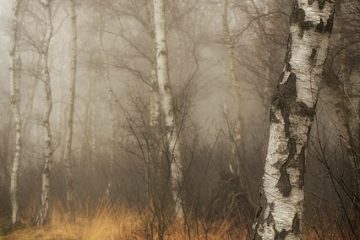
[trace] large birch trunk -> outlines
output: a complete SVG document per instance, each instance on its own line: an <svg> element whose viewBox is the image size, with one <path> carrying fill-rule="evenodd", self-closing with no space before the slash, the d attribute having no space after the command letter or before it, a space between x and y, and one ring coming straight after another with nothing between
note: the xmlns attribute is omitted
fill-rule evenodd
<svg viewBox="0 0 360 240"><path fill-rule="evenodd" d="M303 239L301 224L303 219L304 191L305 152L308 142L310 129L314 118L320 83L324 69L324 65L328 54L329 40L332 29L334 16L334 2L299 0L295 3L294 11L291 17L287 56L285 58L285 68L280 80L277 91L273 96L270 117L270 128L269 143L262 186L260 207L255 225L255 234L254 239L263 240L285 239L290 240Z"/></svg>
<svg viewBox="0 0 360 240"><path fill-rule="evenodd" d="M70 88L69 93L70 93L68 102L67 111L65 143L64 154L64 158L66 181L66 196L68 216L70 222L75 222L75 206L73 178L73 162L71 156L72 145L73 129L73 119L74 113L76 84L77 62L77 24L76 7L75 0L70 0L71 10L70 8L71 14L71 60L70 64L71 72Z"/></svg>
<svg viewBox="0 0 360 240"><path fill-rule="evenodd" d="M19 166L21 161L22 141L22 123L20 109L20 86L19 86L21 75L21 58L17 54L17 47L19 27L19 11L21 0L15 0L13 4L13 16L12 25L11 46L9 54L10 58L10 99L11 107L13 112L15 123L15 151L13 160L13 164L11 174L10 192L12 211L12 217L11 215L12 224L16 224L19 220L18 215L18 202L17 198L18 186L18 176Z"/></svg>
<svg viewBox="0 0 360 240"><path fill-rule="evenodd" d="M37 224L41 226L47 224L49 219L50 199L50 179L51 167L53 159L53 144L51 128L50 123L50 118L52 110L52 94L50 81L51 81L48 64L49 45L52 37L53 29L52 23L51 4L51 0L42 0L41 4L44 10L46 19L45 21L46 25L46 32L43 41L41 51L41 78L44 85L46 103L45 104L45 113L43 119L43 126L45 129L45 148L44 165L42 175L42 183L41 200L41 204Z"/></svg>
<svg viewBox="0 0 360 240"><path fill-rule="evenodd" d="M154 18L155 40L156 60L157 80L158 80L161 108L163 113L166 135L166 157L170 164L170 174L173 198L175 205L175 213L179 218L182 214L182 205L180 193L182 181L182 173L181 169L182 162L180 148L179 130L176 124L175 114L169 78L168 57L168 53L166 36L165 17L165 7L164 0L154 0Z"/></svg>

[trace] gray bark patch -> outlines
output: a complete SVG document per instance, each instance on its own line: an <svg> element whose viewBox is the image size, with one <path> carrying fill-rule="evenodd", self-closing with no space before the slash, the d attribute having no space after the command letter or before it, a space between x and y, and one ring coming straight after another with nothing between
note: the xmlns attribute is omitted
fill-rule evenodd
<svg viewBox="0 0 360 240"><path fill-rule="evenodd" d="M321 19L323 18L320 18L320 22L316 25L315 31L321 33L322 33L325 25L323 20Z"/></svg>
<svg viewBox="0 0 360 240"><path fill-rule="evenodd" d="M283 165L280 170L281 174L280 178L277 184L277 186L279 190L283 195L285 197L286 197L290 196L291 190L291 186L290 179L289 175L286 170L286 165Z"/></svg>
<svg viewBox="0 0 360 240"><path fill-rule="evenodd" d="M328 19L327 18L327 22L325 28L325 32L331 33L332 32L334 19L335 11L332 11L332 12Z"/></svg>
<svg viewBox="0 0 360 240"><path fill-rule="evenodd" d="M326 0L318 0L319 8L321 10L324 8Z"/></svg>

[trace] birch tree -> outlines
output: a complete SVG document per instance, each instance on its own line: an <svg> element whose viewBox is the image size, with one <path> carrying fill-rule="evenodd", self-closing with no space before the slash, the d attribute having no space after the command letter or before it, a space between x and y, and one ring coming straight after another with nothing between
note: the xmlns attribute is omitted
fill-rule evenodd
<svg viewBox="0 0 360 240"><path fill-rule="evenodd" d="M18 202L17 198L18 186L18 176L19 166L21 161L22 143L22 123L20 109L20 91L21 65L21 59L17 52L19 37L19 12L21 0L14 0L13 4L12 13L13 14L12 25L11 46L9 54L10 58L10 79L10 102L12 110L14 116L15 126L15 150L11 175L10 192L12 211L12 217L11 215L12 224L16 224L19 220L18 215Z"/></svg>
<svg viewBox="0 0 360 240"><path fill-rule="evenodd" d="M51 167L53 159L53 144L52 133L50 123L50 118L52 110L52 94L50 81L51 81L49 70L48 62L49 52L49 47L53 32L52 18L51 7L52 0L42 0L40 3L45 13L45 23L46 29L41 48L41 52L40 56L41 60L41 79L44 85L45 97L45 113L43 119L43 126L45 130L45 145L44 166L42 172L42 181L41 200L41 204L37 224L40 225L44 225L48 222L49 218L50 200L50 179Z"/></svg>
<svg viewBox="0 0 360 240"><path fill-rule="evenodd" d="M66 180L66 196L68 216L71 223L75 221L74 191L73 180L73 162L71 156L72 143L73 133L73 118L74 114L75 100L77 64L77 24L76 5L75 0L70 0L71 22L71 60L70 65L71 71L71 75L68 104L67 109L66 131L65 140L64 157Z"/></svg>
<svg viewBox="0 0 360 240"><path fill-rule="evenodd" d="M153 0L154 8L155 51L156 57L156 74L158 83L160 99L160 104L164 120L166 135L166 142L165 150L167 159L170 161L170 175L172 190L172 195L175 205L175 212L176 216L181 216L182 212L182 206L180 193L182 180L182 174L181 170L182 158L180 148L179 130L176 123L173 99L169 78L168 55L165 20L165 5L164 0Z"/></svg>
<svg viewBox="0 0 360 240"><path fill-rule="evenodd" d="M281 76L277 91L273 96L271 106L269 143L265 165L265 169L260 197L261 197L260 207L255 224L255 234L254 239L261 240L286 239L303 239L301 224L303 219L304 201L304 186L305 152L309 139L309 135L314 116L319 90L319 86L324 69L324 65L328 54L329 41L333 24L335 3L327 1L318 1L296 0L290 22L290 32L284 70Z"/></svg>

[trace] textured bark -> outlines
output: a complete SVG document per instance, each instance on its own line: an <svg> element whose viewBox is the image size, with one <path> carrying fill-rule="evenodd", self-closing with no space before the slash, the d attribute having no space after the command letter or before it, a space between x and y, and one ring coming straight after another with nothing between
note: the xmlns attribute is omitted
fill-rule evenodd
<svg viewBox="0 0 360 240"><path fill-rule="evenodd" d="M150 98L150 127L157 128L159 127L160 123L160 97L158 89L158 83L155 70L151 72L151 79ZM156 66L154 66L154 69L156 69Z"/></svg>
<svg viewBox="0 0 360 240"><path fill-rule="evenodd" d="M50 118L52 110L52 94L50 81L51 81L48 64L49 47L53 32L52 20L51 7L51 0L44 0L40 2L45 14L46 19L45 22L46 26L46 30L41 49L41 78L44 85L45 95L45 113L43 119L43 126L45 129L45 148L44 165L42 173L42 180L41 203L37 223L39 226L47 224L49 220L50 200L50 179L51 167L53 159L53 142L51 129L50 122Z"/></svg>
<svg viewBox="0 0 360 240"><path fill-rule="evenodd" d="M10 58L10 102L14 117L15 123L15 150L11 175L10 192L12 212L12 224L16 224L19 220L18 215L18 202L17 198L18 186L18 176L19 166L21 161L22 143L22 123L20 109L20 91L21 65L21 59L17 53L17 48L19 28L19 11L21 0L15 0L13 4L12 15L13 13L12 25L11 46L9 54Z"/></svg>
<svg viewBox="0 0 360 240"><path fill-rule="evenodd" d="M73 162L71 156L72 149L73 127L73 121L75 102L76 83L77 63L77 24L76 7L75 0L70 0L71 22L71 61L70 63L71 75L68 104L67 111L65 142L64 155L65 172L66 182L66 193L67 211L68 217L70 222L75 222L75 206L73 178Z"/></svg>
<svg viewBox="0 0 360 240"><path fill-rule="evenodd" d="M170 163L170 174L173 199L175 203L175 214L180 218L182 214L182 211L181 194L180 195L182 180L182 161L180 147L180 143L179 130L176 125L175 112L169 78L168 57L165 22L165 9L164 0L154 0L154 12L155 40L156 58L157 80L158 80L161 108L163 115L166 134L166 156Z"/></svg>
<svg viewBox="0 0 360 240"><path fill-rule="evenodd" d="M261 192L261 202L255 225L255 234L254 239L268 240L279 239L303 239L301 226L303 215L304 191L305 152L308 142L309 134L315 112L320 83L324 69L324 65L328 52L329 40L332 29L334 14L334 2L298 0L295 4L290 23L290 33L288 43L288 49L285 59L285 67L280 79L277 91L273 96L270 117L270 128L269 143L265 166L265 172L263 178L263 184Z"/></svg>

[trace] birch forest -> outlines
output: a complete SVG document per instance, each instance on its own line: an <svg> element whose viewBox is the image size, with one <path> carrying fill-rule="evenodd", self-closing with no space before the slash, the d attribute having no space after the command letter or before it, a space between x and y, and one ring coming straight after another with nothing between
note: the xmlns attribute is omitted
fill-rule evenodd
<svg viewBox="0 0 360 240"><path fill-rule="evenodd" d="M0 0L0 240L360 240L360 0L46 0Z"/></svg>

